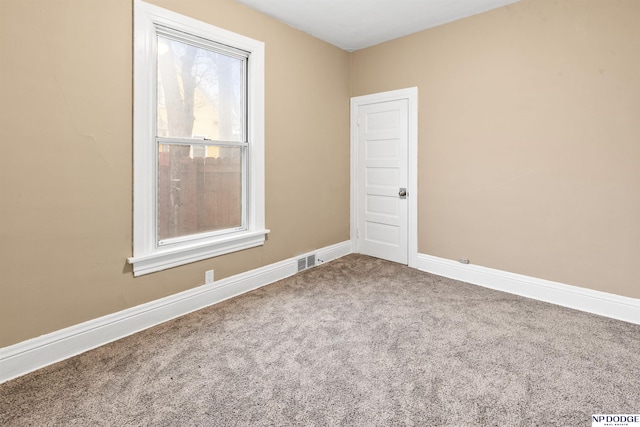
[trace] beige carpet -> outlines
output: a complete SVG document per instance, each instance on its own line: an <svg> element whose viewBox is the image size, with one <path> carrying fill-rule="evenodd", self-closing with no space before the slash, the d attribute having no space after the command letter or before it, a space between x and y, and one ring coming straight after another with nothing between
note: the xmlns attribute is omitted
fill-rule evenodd
<svg viewBox="0 0 640 427"><path fill-rule="evenodd" d="M451 426L590 426L592 413L640 413L640 326L575 311L427 274L396 264L359 255L350 255L245 295L164 324L17 379L0 385L0 424L5 426L88 425L262 426L303 425L389 426L394 425Z"/></svg>

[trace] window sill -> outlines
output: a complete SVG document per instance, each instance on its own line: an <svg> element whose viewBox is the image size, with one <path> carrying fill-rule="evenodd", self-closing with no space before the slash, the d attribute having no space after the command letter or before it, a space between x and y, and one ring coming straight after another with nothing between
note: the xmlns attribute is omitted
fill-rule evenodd
<svg viewBox="0 0 640 427"><path fill-rule="evenodd" d="M243 232L235 234L204 243L182 245L178 247L164 248L159 249L147 254L128 258L128 262L133 265L134 276L138 276L151 273L221 255L263 245L266 237L270 230L264 229L263 230Z"/></svg>

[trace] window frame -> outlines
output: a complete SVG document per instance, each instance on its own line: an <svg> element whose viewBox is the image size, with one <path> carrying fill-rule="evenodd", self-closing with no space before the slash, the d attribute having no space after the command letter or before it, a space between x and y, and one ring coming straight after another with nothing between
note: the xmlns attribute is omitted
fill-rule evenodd
<svg viewBox="0 0 640 427"><path fill-rule="evenodd" d="M134 0L133 117L133 256L127 259L133 266L134 277L237 251L263 245L269 230L265 229L264 198L264 43L138 0ZM246 187L246 227L242 230L220 233L204 233L201 237L197 235L160 246L157 237L157 190L156 97L157 26L168 28L247 52L247 76L246 117L247 123L246 172L243 177Z"/></svg>

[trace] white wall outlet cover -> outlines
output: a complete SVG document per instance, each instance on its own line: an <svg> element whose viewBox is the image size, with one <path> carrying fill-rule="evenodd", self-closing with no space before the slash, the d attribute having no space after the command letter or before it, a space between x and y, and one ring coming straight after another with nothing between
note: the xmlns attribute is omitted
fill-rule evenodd
<svg viewBox="0 0 640 427"><path fill-rule="evenodd" d="M214 270L207 270L205 274L205 284L210 284L214 282Z"/></svg>

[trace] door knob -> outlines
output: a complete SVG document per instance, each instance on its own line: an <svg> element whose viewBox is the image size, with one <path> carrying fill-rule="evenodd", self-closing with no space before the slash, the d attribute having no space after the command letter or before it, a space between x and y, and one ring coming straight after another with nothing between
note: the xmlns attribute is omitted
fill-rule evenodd
<svg viewBox="0 0 640 427"><path fill-rule="evenodd" d="M401 199L405 199L407 195L406 188L400 188L398 194Z"/></svg>

